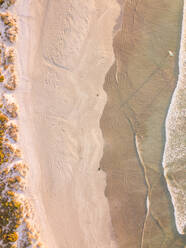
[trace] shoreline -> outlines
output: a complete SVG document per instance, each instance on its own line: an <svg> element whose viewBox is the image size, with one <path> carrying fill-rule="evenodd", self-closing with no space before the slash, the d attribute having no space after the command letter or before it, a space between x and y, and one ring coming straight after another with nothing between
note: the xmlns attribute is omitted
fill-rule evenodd
<svg viewBox="0 0 186 248"><path fill-rule="evenodd" d="M107 182L106 193L109 203L113 227L117 235L118 243L121 247L179 247L183 247L184 241L177 231L175 226L172 206L163 174L162 161L164 146L164 137L163 133L165 118L172 94L176 85L178 75L176 73L180 41L182 20L182 1L172 2L166 1L166 10L162 2L158 2L150 1L148 8L142 1L138 4L134 3L126 3L125 12L121 31L114 40L114 48L116 60L115 64L109 70L106 77L104 88L108 96L108 100L101 119L101 125L103 134L106 144L103 157L101 163L101 167L107 175ZM156 11L157 6L162 11Z"/></svg>
<svg viewBox="0 0 186 248"><path fill-rule="evenodd" d="M184 103L185 99L183 93L185 90L185 73L186 41L186 3L184 3L183 12L182 30L181 35L179 57L179 71L177 83L176 87L173 93L166 119L165 130L166 128L166 139L164 152L162 164L163 164L164 173L167 183L168 189L170 193L172 202L174 209L174 214L176 225L178 232L182 235L186 235L186 192L184 188L184 177L178 175L182 172L184 176L185 167L182 161L184 161L186 155L184 139L184 132L185 128L184 123L184 119L186 116L184 112Z"/></svg>
<svg viewBox="0 0 186 248"><path fill-rule="evenodd" d="M97 0L80 3L81 7L70 1L54 2L52 7L50 1L44 2L20 0L15 8L19 18L19 35L17 45L17 52L19 84L15 94L20 110L18 124L20 131L20 139L19 143L25 160L29 167L26 197L32 202L35 216L33 221L41 232L41 240L45 241L44 245L50 247L89 247L114 248L119 247L115 236L119 235L121 245L125 243L146 245L150 242L152 237L148 236L148 231L151 221L151 215L157 214L157 219L166 218L165 224L161 223L164 231L167 248L174 238L179 246L180 238L176 232L172 218L172 208L163 217L152 203L151 190L163 196L160 206L164 209L171 208L161 173L161 155L163 151L163 139L160 133L162 127L169 128L167 120L175 117L167 117L165 126L157 124L158 119L163 123L164 114L160 108L166 108L168 101L163 99L167 97L167 92L161 92L156 95L158 102L148 100L150 105L154 106L150 112L141 117L141 107L147 108L139 93L136 97L142 104L138 106L131 100L131 108L136 107L137 116L143 123L139 126L135 119L134 114L127 108L117 116L117 107L110 121L112 127L112 119L119 120L122 114L126 117L122 129L124 137L128 131L128 135L125 139L127 144L116 142L116 158L121 146L130 151L126 163L135 167L133 171L112 167L107 170L102 160L105 159L105 164L109 164L113 157L104 157L103 147L107 149L112 146L107 120L105 128L101 128L104 118L103 114L109 105L111 100L119 106L113 89L119 87L126 78L122 74L126 67L122 70L122 59L118 53L114 54L121 45L119 38L121 32L116 33L115 28L120 26L119 21L123 13L119 6L119 0L102 1L103 6ZM130 227L134 232L126 230L125 239L120 229L125 225L119 222L114 211L122 205L127 206L125 198L121 204L121 198L118 194L118 186L125 193L124 184L131 185L142 206L136 210L136 204L126 193L126 198L132 205L127 210L129 214L125 220L127 224L131 209L137 212L134 222ZM170 44L175 54L168 50L164 52L166 56L165 63L170 70L174 68L174 62L170 62L176 53L177 38ZM170 194L174 196L174 186L172 194L168 176L174 176L174 171L169 172L169 166L163 167ZM175 98L182 72L180 72L179 78L171 100L167 116L170 116L171 109L174 104ZM182 68L183 55L181 46L179 56L179 68ZM149 89L145 88L144 94L158 90L151 85ZM150 145L154 146L156 155L147 152ZM169 137L165 143L164 154L170 142ZM136 185L132 184L133 177L140 190L136 193ZM178 224L178 212L175 212L178 230L182 234ZM146 62L150 63L151 50L146 49L150 55ZM153 239L151 245L157 248L157 242ZM136 53L145 58L138 47ZM115 192L109 195L107 190L112 190L116 187ZM115 136L119 137L118 129L116 124ZM136 148L133 143L134 135L137 141ZM155 127L158 136L152 131L151 127ZM173 78L168 89L174 85ZM111 91L107 92L105 87L111 87ZM144 169L143 173L139 166L140 162ZM132 74L135 83L139 80ZM123 101L125 95L124 91L120 100ZM155 223L152 230L158 231ZM123 179L116 176L123 173ZM103 141L103 133L108 134ZM173 196L172 203L177 208ZM136 222L140 223L140 229L136 226ZM159 85L164 91L167 87ZM154 65L150 64L149 68L154 69ZM115 58L118 65L113 65ZM125 213L120 213L124 220ZM116 45L112 45L114 37ZM133 65L129 63L132 72ZM119 160L114 165L121 164ZM175 170L181 170L179 165ZM163 184L158 188L153 186ZM124 154L121 150L121 159ZM144 183L144 170L146 178ZM59 13L62 8L64 13ZM154 59L156 54L154 47Z"/></svg>

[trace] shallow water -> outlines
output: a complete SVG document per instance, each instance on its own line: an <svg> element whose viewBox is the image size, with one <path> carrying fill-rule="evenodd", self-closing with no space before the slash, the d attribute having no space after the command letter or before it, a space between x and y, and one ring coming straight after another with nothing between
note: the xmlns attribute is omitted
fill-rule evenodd
<svg viewBox="0 0 186 248"><path fill-rule="evenodd" d="M172 204L164 176L162 165L162 160L165 142L165 120L173 92L176 86L178 75L178 58L180 41L183 6L183 1L154 1L132 2L126 1L124 5L124 14L122 28L115 37L113 46L115 54L115 62L108 72L106 77L104 86L108 99L101 120L101 127L105 142L104 153L101 163L101 167L107 176L107 184L105 194L108 199L114 232L118 243L118 247L127 248L141 247L145 248L149 247L154 248L159 247L168 248L172 247L176 248L183 247L184 243L183 237L178 234L175 223ZM148 205L146 202L148 197Z"/></svg>

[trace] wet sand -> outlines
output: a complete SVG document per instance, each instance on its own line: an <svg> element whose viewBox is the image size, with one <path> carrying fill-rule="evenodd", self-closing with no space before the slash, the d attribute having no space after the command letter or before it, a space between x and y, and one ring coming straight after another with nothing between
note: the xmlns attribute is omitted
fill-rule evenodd
<svg viewBox="0 0 186 248"><path fill-rule="evenodd" d="M141 247L146 248L169 247L184 247L184 241L177 231L175 224L172 204L163 173L162 159L165 141L165 120L172 95L178 79L178 58L181 32L183 1L145 1L141 2L135 1L125 1L122 28L117 34L113 44L115 55L115 62L107 74L104 87L108 97L106 106L101 119L101 127L105 143L101 167L107 175L106 195L108 199L114 232L117 239L118 247L136 248Z"/></svg>

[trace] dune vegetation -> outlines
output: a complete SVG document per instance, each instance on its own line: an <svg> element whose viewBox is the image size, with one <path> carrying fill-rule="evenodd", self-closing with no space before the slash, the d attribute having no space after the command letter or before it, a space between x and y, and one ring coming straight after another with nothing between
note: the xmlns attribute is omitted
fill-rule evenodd
<svg viewBox="0 0 186 248"><path fill-rule="evenodd" d="M32 217L33 215L31 205L25 197L26 179L28 168L23 161L18 142L18 128L16 123L18 116L18 107L14 98L13 92L16 88L17 84L17 77L15 67L15 56L16 52L14 46L17 36L18 31L16 17L9 12L4 12L4 10L15 3L15 0L0 0L0 21L3 26L0 35L0 247L11 248L22 247L20 248L33 247L38 248L42 246L39 240L39 235L32 222Z"/></svg>

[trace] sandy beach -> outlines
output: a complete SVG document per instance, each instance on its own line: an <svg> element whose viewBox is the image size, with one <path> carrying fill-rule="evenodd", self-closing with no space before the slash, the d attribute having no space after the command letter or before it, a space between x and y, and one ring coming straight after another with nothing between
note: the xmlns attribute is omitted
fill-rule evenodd
<svg viewBox="0 0 186 248"><path fill-rule="evenodd" d="M42 237L48 247L95 247L116 247L111 222L107 200L104 194L105 186L105 174L98 170L103 148L103 139L99 126L99 122L106 100L106 96L103 90L104 76L114 60L112 45L113 37L113 28L120 13L120 7L116 0L104 1L78 1L23 1L18 2L17 11L19 18L20 34L17 46L18 50L20 85L17 91L17 97L20 108L20 141L26 162L30 165L28 194L33 200L40 226Z"/></svg>
<svg viewBox="0 0 186 248"><path fill-rule="evenodd" d="M183 207L184 198L177 206L170 188L165 169L162 165L165 143L167 151L171 137L166 144L166 129L165 122L174 90L177 84L179 71L179 57L183 11L183 1L166 0L162 1L96 0L19 0L16 5L14 11L18 17L19 35L16 46L17 52L17 68L19 83L15 95L19 108L19 142L24 158L29 167L26 196L32 204L35 215L33 220L40 231L44 247L67 248L184 248L185 242L184 227L178 228L174 206Z"/></svg>

